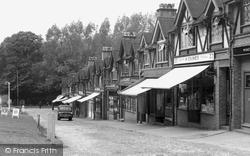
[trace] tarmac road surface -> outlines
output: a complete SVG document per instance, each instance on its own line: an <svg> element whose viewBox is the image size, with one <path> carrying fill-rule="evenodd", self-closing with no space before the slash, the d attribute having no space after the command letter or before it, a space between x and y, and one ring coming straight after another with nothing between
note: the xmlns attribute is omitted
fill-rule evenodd
<svg viewBox="0 0 250 156"><path fill-rule="evenodd" d="M244 156L250 155L250 135L233 132L229 132L224 130L214 131L201 130L189 128L178 127L168 127L155 125L145 124L130 123L114 121L95 120L79 118L73 118L73 121L68 121L66 118L59 121L56 120L56 136L64 143L64 156L128 156L126 155L133 156L173 156L177 155L184 156L192 156L196 155L203 156ZM40 114L41 118L40 122L46 129L47 125L47 113L52 112L52 109L37 109L33 108L24 110L37 121L37 114Z"/></svg>

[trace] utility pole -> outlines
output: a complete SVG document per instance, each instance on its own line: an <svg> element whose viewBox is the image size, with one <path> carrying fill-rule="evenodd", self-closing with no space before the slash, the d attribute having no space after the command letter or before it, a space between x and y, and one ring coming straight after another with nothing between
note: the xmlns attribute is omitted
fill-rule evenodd
<svg viewBox="0 0 250 156"><path fill-rule="evenodd" d="M18 74L19 74L17 69L17 105L18 107L19 105L19 75ZM21 106L20 107L21 109Z"/></svg>
<svg viewBox="0 0 250 156"><path fill-rule="evenodd" d="M10 110L10 82L6 81L5 84L8 85L8 110Z"/></svg>

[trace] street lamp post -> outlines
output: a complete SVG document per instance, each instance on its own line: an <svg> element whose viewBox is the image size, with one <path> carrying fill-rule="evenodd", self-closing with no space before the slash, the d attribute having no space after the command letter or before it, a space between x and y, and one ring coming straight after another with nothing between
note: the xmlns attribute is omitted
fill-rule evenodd
<svg viewBox="0 0 250 156"><path fill-rule="evenodd" d="M10 110L10 82L6 81L5 84L8 85L8 110Z"/></svg>

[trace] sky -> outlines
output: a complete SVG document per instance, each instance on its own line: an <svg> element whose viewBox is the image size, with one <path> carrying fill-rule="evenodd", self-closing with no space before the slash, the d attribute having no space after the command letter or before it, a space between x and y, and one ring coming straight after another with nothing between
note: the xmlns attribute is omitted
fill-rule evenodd
<svg viewBox="0 0 250 156"><path fill-rule="evenodd" d="M45 35L47 31L52 25L56 24L60 28L64 27L66 24L70 24L74 21L77 22L78 20L82 21L84 26L91 22L95 24L100 26L106 17L109 19L111 25L111 29L113 29L118 17L125 15L130 17L133 13L155 13L161 3L168 3L175 4L175 8L178 9L178 7L180 0L1 0L0 18L1 22L0 27L0 44L5 38L22 31L31 31L37 35L41 35L45 40Z"/></svg>

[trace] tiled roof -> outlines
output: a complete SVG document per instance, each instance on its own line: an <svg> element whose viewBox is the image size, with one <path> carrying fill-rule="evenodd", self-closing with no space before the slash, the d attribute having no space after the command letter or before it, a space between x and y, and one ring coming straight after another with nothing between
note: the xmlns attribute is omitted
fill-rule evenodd
<svg viewBox="0 0 250 156"><path fill-rule="evenodd" d="M159 23L161 26L164 36L165 37L169 36L168 35L168 33L174 26L174 20L176 19L172 18L158 17Z"/></svg>
<svg viewBox="0 0 250 156"><path fill-rule="evenodd" d="M147 44L151 43L151 41L153 33L152 32L148 33L150 32L146 33L143 33L145 40Z"/></svg>
<svg viewBox="0 0 250 156"><path fill-rule="evenodd" d="M202 14L208 1L209 0L183 0L185 1L188 8L192 17L197 18Z"/></svg>

